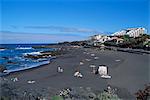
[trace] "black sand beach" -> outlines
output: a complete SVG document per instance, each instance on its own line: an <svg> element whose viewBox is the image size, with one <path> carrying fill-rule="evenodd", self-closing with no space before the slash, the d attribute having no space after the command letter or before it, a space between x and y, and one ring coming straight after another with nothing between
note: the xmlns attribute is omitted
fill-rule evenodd
<svg viewBox="0 0 150 100"><path fill-rule="evenodd" d="M11 84L15 86L21 90L24 90L31 91L35 89L50 88L57 90L68 87L90 87L96 90L103 91L107 86L109 84L114 87L118 88L118 93L121 98L125 98L126 100L130 99L129 100L134 98L134 93L143 88L146 83L147 85L150 81L149 73L150 71L149 56L148 54L142 55L116 51L110 51L108 50L102 51L89 48L70 48L67 53L58 57L52 61L49 65L45 65L35 69L32 69L19 72L11 73L11 74L4 77L5 78L9 80L16 77L17 77L19 81L13 82L13 80ZM97 66L103 64L108 66L108 74L112 76L112 78L110 79L103 79L98 75L93 74L91 73L92 69L89 67L92 63L93 64ZM78 78L73 76L74 72L79 69L82 74L83 74L83 78ZM64 73L58 73L57 71L57 67L60 66L64 69ZM95 60L91 55L91 54L95 54L95 56L100 58ZM27 83L29 80L33 80L36 82L32 84ZM81 65L80 66L80 61L81 61L85 64ZM91 59L91 61L86 61L86 59Z"/></svg>

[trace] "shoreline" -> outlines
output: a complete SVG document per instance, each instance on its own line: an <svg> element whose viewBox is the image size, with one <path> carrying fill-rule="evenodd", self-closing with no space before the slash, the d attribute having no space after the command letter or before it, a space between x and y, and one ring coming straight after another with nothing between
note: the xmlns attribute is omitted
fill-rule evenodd
<svg viewBox="0 0 150 100"><path fill-rule="evenodd" d="M43 60L43 64L40 64L33 66L26 67L12 70L5 70L4 72L0 72L0 77L1 77L14 73L16 73L29 70L38 68L39 67L46 66L44 65L49 65L52 61L54 59L58 59L56 57L52 57L50 60L44 61ZM121 48L118 48L114 47L116 48L112 47L107 48L109 47L105 48L108 49L110 49L118 52L122 52L134 54L144 54L142 53L147 54L149 55L150 53L149 51L142 51L131 49L126 48L128 49ZM55 45L57 46L51 45L58 48L60 46Z"/></svg>
<svg viewBox="0 0 150 100"><path fill-rule="evenodd" d="M27 70L11 73L8 75L2 77L5 78L9 80L16 77L18 78L18 82L10 82L16 86L20 86L19 87L22 91L26 90L28 91L35 88L39 89L51 87L55 88L57 90L68 87L79 87L81 86L86 87L90 87L97 90L101 90L105 89L108 84L118 88L119 91L122 91L118 94L123 98L133 98L134 94L138 89L143 88L144 84L147 84L149 81L148 73L149 65L148 61L149 59L148 55L142 55L127 53L126 52L112 51L106 50L102 51L89 48L74 48L70 47L66 54L60 56L55 59L49 64L39 67ZM91 64L95 64L97 66L101 64L104 64L108 66L108 74L112 76L112 78L110 79L103 79L98 76L91 73L91 68L89 67ZM80 68L79 69L83 74L83 78L81 79L75 78L73 75L76 69ZM60 66L64 69L64 73L58 73L57 71L57 67ZM90 54L94 54L98 57L100 58L96 60L93 59L93 58ZM29 80L34 80L35 82L34 84L30 84L30 85L26 82ZM85 62L84 63L83 65L79 65L80 60L81 61ZM91 59L91 61L87 61L84 59ZM89 54L85 54L84 52L89 53ZM146 66L142 68L140 66ZM114 61L117 60L119 61Z"/></svg>
<svg viewBox="0 0 150 100"><path fill-rule="evenodd" d="M11 69L7 69L7 67L3 66L1 66L5 69L0 72L0 77L2 77L4 75L9 75L9 73L12 73L26 70L39 67L43 66L50 63L50 62L58 56L61 55L66 52L66 51L50 47L48 47L46 48L53 49L55 50L51 51L53 50L45 51L39 51L27 53L23 53L22 58L23 59L25 58L33 60L37 60L38 62L34 64L30 64L29 66L25 66L20 68ZM30 48L32 48L31 46Z"/></svg>
<svg viewBox="0 0 150 100"><path fill-rule="evenodd" d="M4 72L0 73L0 77L2 77L10 74L24 71L38 68L38 67L42 67L42 66L50 64L50 61L47 61L43 62L43 64L40 64L28 67L20 68L12 70L5 70Z"/></svg>

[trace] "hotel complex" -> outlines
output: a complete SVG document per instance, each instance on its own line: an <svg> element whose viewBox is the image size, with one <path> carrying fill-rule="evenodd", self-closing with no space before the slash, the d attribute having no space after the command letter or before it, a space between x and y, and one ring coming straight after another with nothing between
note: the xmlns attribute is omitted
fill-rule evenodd
<svg viewBox="0 0 150 100"><path fill-rule="evenodd" d="M141 36L140 35L145 33L146 31L146 29L144 28L127 28L129 29L122 30L118 32L116 32L113 34L111 35L115 36L119 36L128 35L131 37L135 37L133 38L137 37Z"/></svg>
<svg viewBox="0 0 150 100"><path fill-rule="evenodd" d="M89 40L93 41L92 42L92 44L96 45L100 43L105 43L107 41L116 41L116 44L123 43L124 39L123 40L120 36L128 35L130 37L134 37L132 38L139 37L141 35L146 33L147 32L145 28L127 28L129 29L125 29L114 33L115 34L109 35L103 35L99 34L92 36L91 35Z"/></svg>

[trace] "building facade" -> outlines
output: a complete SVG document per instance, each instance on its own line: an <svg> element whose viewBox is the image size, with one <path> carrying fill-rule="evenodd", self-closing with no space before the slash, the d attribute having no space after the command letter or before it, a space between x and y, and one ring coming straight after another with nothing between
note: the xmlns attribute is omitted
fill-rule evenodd
<svg viewBox="0 0 150 100"><path fill-rule="evenodd" d="M138 37L146 32L146 29L144 28L127 28L129 29L122 30L118 32L116 32L112 35L114 36L118 36L129 35L131 37L135 37L133 38Z"/></svg>
<svg viewBox="0 0 150 100"><path fill-rule="evenodd" d="M94 42L105 43L103 42L107 41L111 39L109 36L103 35L98 34L98 35L91 36L91 40Z"/></svg>

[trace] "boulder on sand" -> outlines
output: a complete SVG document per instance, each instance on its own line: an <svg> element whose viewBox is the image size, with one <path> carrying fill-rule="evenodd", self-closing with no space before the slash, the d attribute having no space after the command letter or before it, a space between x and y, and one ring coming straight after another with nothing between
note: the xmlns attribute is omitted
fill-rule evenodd
<svg viewBox="0 0 150 100"><path fill-rule="evenodd" d="M111 78L110 74L109 76L108 73L108 67L104 65L99 65L98 72L101 76L103 78Z"/></svg>
<svg viewBox="0 0 150 100"><path fill-rule="evenodd" d="M62 73L63 71L63 67L62 69L59 65L59 67L57 67L57 72Z"/></svg>
<svg viewBox="0 0 150 100"><path fill-rule="evenodd" d="M78 71L77 70L74 74L75 78L76 77L82 78L84 76Z"/></svg>

